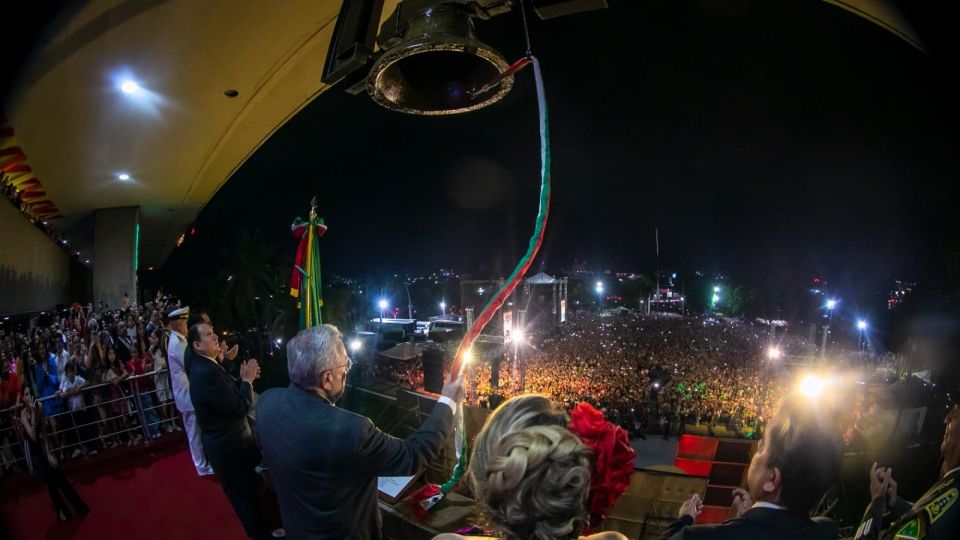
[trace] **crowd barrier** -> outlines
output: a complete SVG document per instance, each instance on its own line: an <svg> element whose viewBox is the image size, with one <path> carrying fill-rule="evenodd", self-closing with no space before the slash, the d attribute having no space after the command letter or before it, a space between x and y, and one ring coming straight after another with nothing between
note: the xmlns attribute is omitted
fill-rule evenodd
<svg viewBox="0 0 960 540"><path fill-rule="evenodd" d="M169 375L167 369L128 377L114 383L102 383L83 387L80 392L83 399L83 407L72 410L69 403L70 396L51 395L37 400L42 429L48 452L58 459L93 455L104 449L114 448L123 444L122 439L126 440L128 446L159 437L162 431L177 429L178 417L169 390L170 400L160 400L157 380L165 380L169 389ZM33 472L35 468L26 449L25 436L18 420L23 404L18 404L0 411L0 464L3 473L26 471ZM43 404L52 400L62 400L62 412L45 416Z"/></svg>

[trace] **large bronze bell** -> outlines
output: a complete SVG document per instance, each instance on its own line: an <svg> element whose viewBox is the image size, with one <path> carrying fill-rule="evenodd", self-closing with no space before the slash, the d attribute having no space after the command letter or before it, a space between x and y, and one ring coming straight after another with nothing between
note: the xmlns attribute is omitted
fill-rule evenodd
<svg viewBox="0 0 960 540"><path fill-rule="evenodd" d="M499 53L476 38L473 18L478 15L475 3L460 1L440 1L406 0L397 8L407 13L395 13L383 26L392 24L402 28L402 37L385 38L382 28L380 44L386 50L375 62L366 80L367 91L375 101L386 108L411 114L430 115L456 114L479 109L500 100L513 86L513 75L505 77L500 84L477 92L509 66ZM396 21L399 16L405 23L405 27Z"/></svg>

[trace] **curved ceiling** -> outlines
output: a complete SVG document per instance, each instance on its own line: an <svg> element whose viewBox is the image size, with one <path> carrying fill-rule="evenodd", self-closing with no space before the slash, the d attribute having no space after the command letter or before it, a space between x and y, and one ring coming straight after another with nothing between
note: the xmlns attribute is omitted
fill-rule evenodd
<svg viewBox="0 0 960 540"><path fill-rule="evenodd" d="M61 16L28 63L7 104L8 117L31 168L61 216L53 224L66 235L91 212L99 208L134 206L141 207L141 266L161 265L202 207L258 147L284 123L327 88L320 79L341 4L340 0L220 1L199 3L189 0L92 0ZM886 0L827 0L871 20L921 48L920 42ZM128 94L120 88L124 80L135 81L139 89ZM381 22L394 9L397 0L385 0ZM226 219L242 220L244 216L222 216Z"/></svg>
<svg viewBox="0 0 960 540"><path fill-rule="evenodd" d="M67 231L95 208L141 206L141 259L143 266L161 263L199 211L226 180L276 129L327 88L319 81L341 1L287 0L280 2L194 2L190 0L115 1L97 0L85 3L78 11L62 14L47 41L39 45L10 96L7 108L10 123L34 173L63 217L53 222L60 231ZM140 87L128 95L119 86L128 78ZM120 174L130 175L126 181L117 180ZM236 98L224 93L235 89Z"/></svg>

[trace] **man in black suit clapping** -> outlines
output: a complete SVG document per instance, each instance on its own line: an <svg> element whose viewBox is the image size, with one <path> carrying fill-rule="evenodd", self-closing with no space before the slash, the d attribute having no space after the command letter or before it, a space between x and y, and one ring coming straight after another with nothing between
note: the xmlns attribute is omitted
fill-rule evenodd
<svg viewBox="0 0 960 540"><path fill-rule="evenodd" d="M767 428L749 467L747 475L747 489L734 489L734 505L738 516L719 525L693 525L702 508L702 502L696 494L681 506L679 519L669 526L661 536L661 540L711 539L770 539L835 540L838 536L838 525L827 518L811 518L810 514L839 474L842 451L841 432L828 412L818 411L815 403L787 400L778 414Z"/></svg>
<svg viewBox="0 0 960 540"><path fill-rule="evenodd" d="M186 363L189 367L190 396L201 432L203 449L236 513L240 519L248 537L256 539L280 536L280 531L271 532L261 513L259 497L264 483L262 478L254 469L260 464L261 456L247 418L252 406L254 393L252 384L261 375L257 359L251 359L241 364L239 384L216 360L220 348L219 340L211 325L202 322L189 327L187 355L193 356Z"/></svg>
<svg viewBox="0 0 960 540"><path fill-rule="evenodd" d="M413 475L433 460L452 430L454 416L464 393L461 379L445 384L438 402L429 417L415 433L405 439L398 439L380 431L370 419L336 407L336 402L344 393L346 378L351 366L338 329L330 324L302 330L287 346L288 367L291 383L287 388L269 390L260 396L257 406L257 434L280 504L284 525L291 539L381 539L381 522L377 499L377 477Z"/></svg>

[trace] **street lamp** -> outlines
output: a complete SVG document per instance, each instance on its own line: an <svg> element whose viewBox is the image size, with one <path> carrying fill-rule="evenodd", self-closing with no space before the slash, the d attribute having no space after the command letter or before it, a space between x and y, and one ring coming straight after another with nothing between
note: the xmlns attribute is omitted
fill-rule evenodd
<svg viewBox="0 0 960 540"><path fill-rule="evenodd" d="M825 358L825 354L828 336L832 325L832 318L834 311L838 304L838 300L834 298L831 298L826 301L826 306L828 317L828 323L823 328L823 332L821 348L821 358Z"/></svg>
<svg viewBox="0 0 960 540"><path fill-rule="evenodd" d="M378 302L378 306L380 311L380 321L379 328L380 334L382 337L382 329L384 314L385 310L387 309L389 305L386 299L381 298Z"/></svg>
<svg viewBox="0 0 960 540"><path fill-rule="evenodd" d="M602 281L597 281L595 285L595 291L599 297L598 306L600 310L602 310L603 304L604 285Z"/></svg>
<svg viewBox="0 0 960 540"><path fill-rule="evenodd" d="M441 301L439 304L439 306L441 310L441 315L445 315L446 304L445 301Z"/></svg>
<svg viewBox="0 0 960 540"><path fill-rule="evenodd" d="M782 354L781 350L776 346L772 346L768 348L767 355L768 359L772 360L776 360L780 358Z"/></svg>
<svg viewBox="0 0 960 540"><path fill-rule="evenodd" d="M865 333L869 325L867 321L863 319L857 320L858 338L858 347L861 355L865 352L866 346L866 340Z"/></svg>
<svg viewBox="0 0 960 540"><path fill-rule="evenodd" d="M519 371L520 379L519 383L521 392L525 391L525 376L526 366L523 357L523 348L526 338L524 331L521 329L515 329L510 336L514 346L514 368L518 373Z"/></svg>

